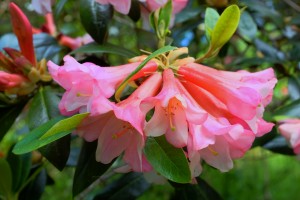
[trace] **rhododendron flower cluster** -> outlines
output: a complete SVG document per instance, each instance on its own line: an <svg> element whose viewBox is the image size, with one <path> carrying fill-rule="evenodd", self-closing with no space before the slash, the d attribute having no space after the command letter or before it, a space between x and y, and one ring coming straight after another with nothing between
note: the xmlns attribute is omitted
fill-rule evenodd
<svg viewBox="0 0 300 200"><path fill-rule="evenodd" d="M293 149L295 154L300 154L300 119L288 119L281 121L279 127L278 126L279 131L286 139Z"/></svg>
<svg viewBox="0 0 300 200"><path fill-rule="evenodd" d="M270 103L275 85L277 81L271 68L255 73L251 73L246 71L230 72L218 70L200 64L194 63L195 59L191 57L178 58L187 52L187 48L180 48L159 56L149 62L129 80L128 87L135 89L129 96L123 95L120 101L114 101L114 95L120 85L139 65L147 56L142 56L131 59L128 64L114 67L101 67L91 63L80 64L72 57L66 55L64 65L60 67L49 60L48 64L49 70L54 80L66 90L59 105L61 113L67 115L86 112L91 114L76 128L75 133L89 141L99 140L96 155L97 162L109 163L115 158L124 153L123 159L126 164L121 170L126 171L130 170L144 172L153 169L143 154L143 150L147 137L156 137L164 135L169 143L178 148L184 148L194 178L201 173L201 160L223 172L227 171L233 167L233 159L240 158L251 146L256 136L261 136L272 129L273 124L267 122L262 119L265 106Z"/></svg>

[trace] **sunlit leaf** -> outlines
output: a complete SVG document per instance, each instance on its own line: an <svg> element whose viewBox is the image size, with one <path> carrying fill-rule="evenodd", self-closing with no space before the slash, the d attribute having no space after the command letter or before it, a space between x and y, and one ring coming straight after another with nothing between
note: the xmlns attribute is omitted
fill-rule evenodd
<svg viewBox="0 0 300 200"><path fill-rule="evenodd" d="M179 149L174 147L166 141L165 136L156 137L155 138L149 137L146 142L146 145L144 149L145 154L148 160L155 170L170 180L179 183L189 183L191 180L191 175L187 159L182 149Z"/></svg>
<svg viewBox="0 0 300 200"><path fill-rule="evenodd" d="M64 119L63 118L65 117L58 117L51 120L40 126L29 133L20 141L17 143L13 150L14 154L21 154L25 153L30 152L48 144L61 138L71 133L80 123L83 119L89 115L89 113L81 113L83 114L78 114L68 118Z"/></svg>

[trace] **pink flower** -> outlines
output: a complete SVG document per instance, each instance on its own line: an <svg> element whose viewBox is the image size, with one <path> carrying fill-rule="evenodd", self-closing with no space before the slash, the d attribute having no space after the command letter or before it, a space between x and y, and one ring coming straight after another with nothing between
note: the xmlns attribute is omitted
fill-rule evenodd
<svg viewBox="0 0 300 200"><path fill-rule="evenodd" d="M300 119L287 119L282 121L281 120L279 127L278 126L279 131L286 139L290 144L293 149L295 154L300 154Z"/></svg>
<svg viewBox="0 0 300 200"><path fill-rule="evenodd" d="M159 88L161 83L161 74L156 73L151 76L125 100L117 104L110 102L102 96L95 96L92 101L90 117L86 118L83 122L77 129L76 133L88 141L92 141L98 138L98 146L96 154L96 160L105 164L110 162L124 151L124 155L123 160L131 167L129 168L135 171L147 171L151 170L151 167L146 160L142 152L142 150L145 144L145 136L143 132L143 127L145 119L146 113L139 108L142 100L155 94Z"/></svg>
<svg viewBox="0 0 300 200"><path fill-rule="evenodd" d="M40 14L44 15L48 13L51 13L52 12L52 8L51 8L55 1L56 0L32 0L32 2L31 3L35 11Z"/></svg>
<svg viewBox="0 0 300 200"><path fill-rule="evenodd" d="M147 111L154 107L155 109L154 115L152 117L145 125L145 132L147 136L159 136L165 134L168 141L176 147L183 147L187 145L188 139L188 121L192 121L196 124L200 124L206 120L207 116L204 112L188 102L181 93L178 87L178 83L171 69L166 69L163 73L163 86L159 94L154 97L150 97L143 102L143 108Z"/></svg>
<svg viewBox="0 0 300 200"><path fill-rule="evenodd" d="M96 0L97 3L98 1L98 3L106 5L107 4L111 4L114 8L117 11L123 14L127 15L129 12L131 4L131 0L121 0L123 1L117 0Z"/></svg>
<svg viewBox="0 0 300 200"><path fill-rule="evenodd" d="M250 73L245 71L231 72L220 71L198 64L192 63L181 67L178 71L179 75L184 76L182 83L198 104L214 116L217 117L225 117L232 123L239 123L246 129L251 131L260 136L272 130L273 124L265 122L262 118L264 108L271 100L273 92L273 89L277 81L271 68L260 72Z"/></svg>
<svg viewBox="0 0 300 200"><path fill-rule="evenodd" d="M60 110L63 115L70 115L74 114L78 112L84 112L89 111L88 107L88 103L93 95L95 95L95 87L98 93L107 98L111 97L115 92L115 90L120 83L141 63L139 62L133 63L116 67L100 67L91 63L86 63L80 64L73 58L69 56L65 56L64 59L65 63L64 66L60 67L49 60L48 65L48 69L54 80L60 84L66 90L61 101L59 105ZM141 71L135 76L133 80L142 76L146 73L151 72L156 70L157 66L155 62L149 62L142 71Z"/></svg>

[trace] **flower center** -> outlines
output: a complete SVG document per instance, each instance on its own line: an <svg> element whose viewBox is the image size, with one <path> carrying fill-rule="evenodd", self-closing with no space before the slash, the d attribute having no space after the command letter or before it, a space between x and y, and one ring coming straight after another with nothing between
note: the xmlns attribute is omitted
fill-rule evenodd
<svg viewBox="0 0 300 200"><path fill-rule="evenodd" d="M208 146L208 150L215 156L218 156L220 154L210 146Z"/></svg>

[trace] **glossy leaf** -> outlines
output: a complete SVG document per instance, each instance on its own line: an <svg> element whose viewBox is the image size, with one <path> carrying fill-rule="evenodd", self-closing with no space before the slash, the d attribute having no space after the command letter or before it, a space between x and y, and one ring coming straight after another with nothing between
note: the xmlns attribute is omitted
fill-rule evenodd
<svg viewBox="0 0 300 200"><path fill-rule="evenodd" d="M220 17L219 13L214 9L208 7L205 12L205 28L206 36L209 42L211 39L212 33L215 26L217 22Z"/></svg>
<svg viewBox="0 0 300 200"><path fill-rule="evenodd" d="M197 184L181 184L171 183L174 188L175 188L175 192L172 197L171 200L177 200L175 199L186 200L191 200L189 199L198 200L222 200L222 198L218 192L213 188L204 180L197 176L196 181L197 179Z"/></svg>
<svg viewBox="0 0 300 200"><path fill-rule="evenodd" d="M40 60L44 58L48 60L50 60L54 58L62 49L62 47L58 44L57 40L48 34L44 33L39 33L41 34L34 34L33 39L34 46L36 51L36 56L38 60Z"/></svg>
<svg viewBox="0 0 300 200"><path fill-rule="evenodd" d="M97 4L95 0L80 0L80 16L82 24L86 30L91 36L94 40L100 44L104 42L107 35L108 24L111 18L112 18L113 12L112 8L109 4L105 5L99 4L98 2Z"/></svg>
<svg viewBox="0 0 300 200"><path fill-rule="evenodd" d="M29 174L31 165L31 153L29 153L21 155L15 155L10 150L7 156L7 160L10 166L12 173L12 181L13 179L12 186L12 191L15 193L19 191L19 190L25 182Z"/></svg>
<svg viewBox="0 0 300 200"><path fill-rule="evenodd" d="M43 124L51 119L60 115L58 108L58 104L60 100L56 93L52 91L53 90L49 87L40 87L39 91L36 93L32 100L28 114L28 125L30 130L34 129Z"/></svg>
<svg viewBox="0 0 300 200"><path fill-rule="evenodd" d="M103 189L101 193L94 198L94 200L118 200L123 199L130 200L134 200L136 199L142 194L150 187L150 183L149 183L144 179L144 175L141 173L136 173L132 172L122 176L121 178L113 182L104 188Z"/></svg>
<svg viewBox="0 0 300 200"><path fill-rule="evenodd" d="M144 151L147 158L150 163L156 171L170 180L179 183L189 183L191 180L191 175L187 159L182 149L179 149L174 147L166 141L165 136L157 137L154 138L150 137L147 139L146 144Z"/></svg>
<svg viewBox="0 0 300 200"><path fill-rule="evenodd" d="M37 149L48 144L61 138L71 133L78 125L83 119L89 115L89 113L81 113L83 114L78 114L65 119L62 118L64 117L58 117L51 120L40 126L29 133L20 141L17 143L13 150L14 154L21 154L29 152Z"/></svg>
<svg viewBox="0 0 300 200"><path fill-rule="evenodd" d="M41 87L34 97L30 105L30 108L28 114L28 123L30 130L32 130L54 118L60 115L58 108L58 104L60 100L57 95L52 89L51 87ZM66 164L69 156L70 150L70 135L64 137L51 143L39 149L43 156L45 156L57 169L62 170Z"/></svg>
<svg viewBox="0 0 300 200"><path fill-rule="evenodd" d="M117 101L120 101L120 97L122 92L131 78L143 68L151 59L156 57L162 54L173 50L177 48L176 47L170 46L165 46L157 50L148 56L133 72L120 84L115 93L115 97Z"/></svg>
<svg viewBox="0 0 300 200"><path fill-rule="evenodd" d="M29 200L27 199L34 200L40 200L42 195L45 191L45 189L47 181L47 176L46 169L41 169L41 171L38 171L40 166L38 166L38 167L31 170L31 175L35 174L33 173L38 173L34 176L33 181L32 179L21 192L19 195L19 199L17 200Z"/></svg>
<svg viewBox="0 0 300 200"><path fill-rule="evenodd" d="M293 76L288 79L288 88L289 94L291 98L291 99L295 100L300 99L300 76L297 77Z"/></svg>
<svg viewBox="0 0 300 200"><path fill-rule="evenodd" d="M107 43L102 45L95 43L90 43L88 44L87 44L78 48L70 53L70 54L81 53L106 53L118 55L129 58L137 56L138 55L134 52L128 49L122 47Z"/></svg>
<svg viewBox="0 0 300 200"><path fill-rule="evenodd" d="M11 192L12 186L12 174L9 163L4 159L2 158L0 158L0 172L1 176L0 181L0 197L2 196L8 199L13 197L12 192L12 190Z"/></svg>
<svg viewBox="0 0 300 200"><path fill-rule="evenodd" d="M25 105L25 102L21 102L18 104L7 107L1 107L0 110L1 115L0 116L1 125L0 128L0 141L1 141L7 132L11 127L15 121L17 117L18 117Z"/></svg>
<svg viewBox="0 0 300 200"><path fill-rule="evenodd" d="M104 173L108 170L112 163L110 164L103 164L96 161L96 157L95 153L97 148L97 141L93 142L88 142L84 141L80 154L79 158L75 172L73 183L73 196L75 196L79 194L85 189L88 187Z"/></svg>
<svg viewBox="0 0 300 200"><path fill-rule="evenodd" d="M238 26L238 30L241 36L244 37L245 37L251 41L251 40L255 38L257 31L257 26L252 17L247 11L243 11L241 15L240 21Z"/></svg>
<svg viewBox="0 0 300 200"><path fill-rule="evenodd" d="M211 37L211 49L215 49L220 48L230 39L236 30L238 26L240 17L240 10L238 6L236 5L231 5L224 10L216 24L212 32Z"/></svg>
<svg viewBox="0 0 300 200"><path fill-rule="evenodd" d="M280 135L280 136L277 137L270 141L264 145L262 146L265 148L273 152L282 154L287 155L295 155L292 148L289 145L284 137Z"/></svg>
<svg viewBox="0 0 300 200"><path fill-rule="evenodd" d="M300 99L298 99L286 105L280 107L274 111L273 115L275 120L279 120L281 119L294 117L295 118L300 118Z"/></svg>

